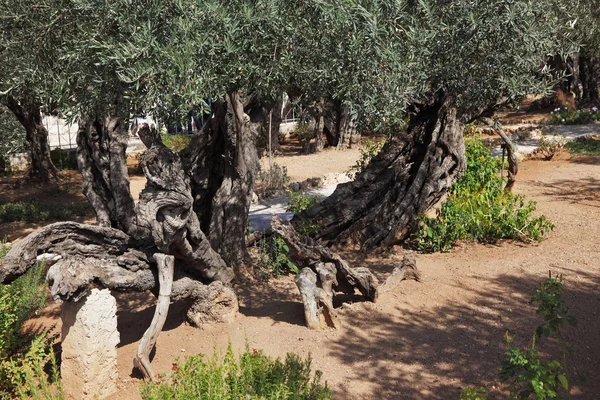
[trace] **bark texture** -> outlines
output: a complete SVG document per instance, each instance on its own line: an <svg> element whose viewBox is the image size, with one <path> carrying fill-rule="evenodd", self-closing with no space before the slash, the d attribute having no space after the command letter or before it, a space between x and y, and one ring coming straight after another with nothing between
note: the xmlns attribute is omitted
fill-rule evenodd
<svg viewBox="0 0 600 400"><path fill-rule="evenodd" d="M166 320L170 303L174 272L174 257L156 253L155 258L158 267L159 291L158 300L153 318L150 326L144 334L138 346L137 354L134 358L134 366L138 368L146 379L156 380L156 376L153 371L150 364L150 354L163 327Z"/></svg>
<svg viewBox="0 0 600 400"><path fill-rule="evenodd" d="M399 267L395 267L391 274L387 278L383 284L378 288L380 294L394 290L403 280L414 280L418 282L422 282L422 277L420 272L417 268L415 253L406 253Z"/></svg>
<svg viewBox="0 0 600 400"><path fill-rule="evenodd" d="M366 168L360 172L354 181L339 185L334 193L320 204L296 216L292 222L299 223L308 220L319 222L323 228L316 237L330 244L339 244L345 242L354 242L361 245L362 250L367 251L387 246L396 241L404 238L419 214L424 212L436 203L463 173L466 166L464 151L463 126L458 120L451 100L440 95L434 102L415 106L405 135L388 141L380 154L374 157Z"/></svg>
<svg viewBox="0 0 600 400"><path fill-rule="evenodd" d="M26 139L29 145L30 166L27 175L28 179L44 183L54 182L58 180L59 172L52 162L50 152L50 148L48 140L48 132L42 121L42 115L39 106L33 101L26 101L20 102L8 95L4 101L5 105L10 109L25 129L26 133Z"/></svg>
<svg viewBox="0 0 600 400"><path fill-rule="evenodd" d="M77 153L78 165L83 177L83 191L95 211L99 225L113 227L135 236L135 231L137 224L135 212L135 205L129 189L129 180L126 161L126 151L128 139L128 132L127 127L123 119L115 116L108 116L104 118L89 118L85 120L80 120L77 141L78 146Z"/></svg>
<svg viewBox="0 0 600 400"><path fill-rule="evenodd" d="M184 168L191 180L191 189L194 200L194 212L198 215L202 231L208 238L213 249L217 250L229 265L240 265L247 257L245 234L255 175L259 168L255 139L248 128L244 113L242 98L240 92L230 92L226 101L214 105L214 116L208 125L207 130L198 134L181 154Z"/></svg>

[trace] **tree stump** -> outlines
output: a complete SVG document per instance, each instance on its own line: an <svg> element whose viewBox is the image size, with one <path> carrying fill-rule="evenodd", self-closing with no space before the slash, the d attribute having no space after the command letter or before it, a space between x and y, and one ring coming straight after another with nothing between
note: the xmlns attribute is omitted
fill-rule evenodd
<svg viewBox="0 0 600 400"><path fill-rule="evenodd" d="M61 374L64 378L62 381L67 394L74 399L100 399L105 398L117 391L116 382L118 377L117 364L117 346L120 340L119 333L117 329L116 302L108 289L92 289L90 293L77 302L64 301L61 312L62 326L62 351Z"/></svg>

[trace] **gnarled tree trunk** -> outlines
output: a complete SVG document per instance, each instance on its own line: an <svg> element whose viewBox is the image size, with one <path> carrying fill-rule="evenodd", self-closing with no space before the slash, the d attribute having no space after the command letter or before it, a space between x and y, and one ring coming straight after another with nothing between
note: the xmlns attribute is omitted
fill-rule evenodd
<svg viewBox="0 0 600 400"><path fill-rule="evenodd" d="M349 241L359 243L364 251L388 245L407 236L418 215L434 205L463 173L466 166L462 125L457 119L456 111L451 99L439 95L431 104L415 105L406 135L387 142L383 149L356 178L353 182L341 184L331 196L321 203L294 218L297 224L309 218L321 224L322 228L317 238L333 244Z"/></svg>
<svg viewBox="0 0 600 400"><path fill-rule="evenodd" d="M229 265L238 265L248 258L245 241L248 215L255 174L259 167L255 139L248 128L244 115L242 98L240 92L234 91L228 94L226 101L214 105L214 116L205 131L198 134L181 154L184 169L191 179L191 189L194 200L194 210L198 216L202 230L209 239L212 247L219 252Z"/></svg>
<svg viewBox="0 0 600 400"><path fill-rule="evenodd" d="M27 176L30 180L44 183L55 182L58 178L59 171L52 162L50 152L50 148L48 140L48 132L42 121L42 116L39 106L33 101L26 101L20 102L10 96L6 96L4 103L13 113L26 130L26 139L29 145L30 166Z"/></svg>
<svg viewBox="0 0 600 400"><path fill-rule="evenodd" d="M134 201L130 193L126 159L126 151L128 139L128 131L125 122L122 118L114 116L108 116L104 118L90 118L80 121L77 137L78 148L77 153L78 165L83 177L83 191L95 211L99 226L112 226L136 237L135 230L137 226Z"/></svg>
<svg viewBox="0 0 600 400"><path fill-rule="evenodd" d="M360 142L360 135L357 130L352 116L346 106L342 105L339 108L339 124L338 133L339 139L337 145L337 150L342 150L353 147Z"/></svg>

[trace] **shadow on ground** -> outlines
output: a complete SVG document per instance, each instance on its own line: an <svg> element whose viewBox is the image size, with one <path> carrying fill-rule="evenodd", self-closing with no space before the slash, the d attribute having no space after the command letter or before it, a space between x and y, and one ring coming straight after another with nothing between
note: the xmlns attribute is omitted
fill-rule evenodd
<svg viewBox="0 0 600 400"><path fill-rule="evenodd" d="M347 328L345 334L331 345L329 355L350 368L346 386L335 391L339 398L352 398L352 383L367 385L371 388L372 398L403 399L458 399L462 387L486 385L492 394L504 396L498 388L499 358L506 349L504 336L507 331L515 338L515 344L522 348L528 345L535 329L542 321L535 314L536 306L529 304L530 298L546 277L534 275L504 275L487 280L484 291L470 290L467 282L456 285L456 290L464 293L464 300L451 305L443 305L434 310L407 311L399 301L392 315L379 312L373 305L363 304L346 314L344 324ZM588 377L586 385L575 382L574 398L591 399L600 392L600 384L594 377L600 366L600 346L597 341L600 324L596 313L600 304L600 278L575 270L565 271L565 299L579 322L579 328L565 327L566 337L572 352L572 365L578 366L577 374ZM560 359L557 342L552 339L538 340L537 348L546 356ZM440 377L450 383L439 383Z"/></svg>

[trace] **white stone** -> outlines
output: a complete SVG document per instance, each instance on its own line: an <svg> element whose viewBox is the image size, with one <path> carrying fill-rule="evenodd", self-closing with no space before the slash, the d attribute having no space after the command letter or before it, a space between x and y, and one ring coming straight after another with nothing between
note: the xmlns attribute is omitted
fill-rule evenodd
<svg viewBox="0 0 600 400"><path fill-rule="evenodd" d="M117 329L116 302L108 289L92 289L90 293L77 302L64 302L62 307L61 316L63 324L62 329L62 353L61 370L62 382L68 396L74 399L104 399L117 391L116 383L118 376L116 347L120 340L119 333Z"/></svg>

